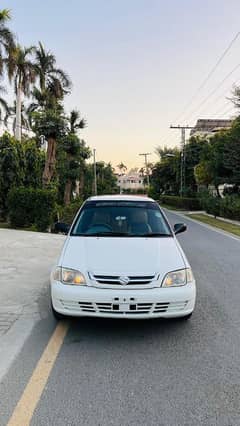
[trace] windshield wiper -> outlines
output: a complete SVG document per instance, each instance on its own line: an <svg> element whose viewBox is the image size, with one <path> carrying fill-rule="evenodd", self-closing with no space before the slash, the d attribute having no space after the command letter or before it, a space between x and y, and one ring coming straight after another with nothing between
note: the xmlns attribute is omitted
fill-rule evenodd
<svg viewBox="0 0 240 426"><path fill-rule="evenodd" d="M100 236L112 236L110 237L115 236L131 236L130 234L125 232L126 233L122 232L121 232L106 231L102 232L91 233L81 234L88 237L95 236L93 237Z"/></svg>
<svg viewBox="0 0 240 426"><path fill-rule="evenodd" d="M173 234L158 233L146 233L144 234L139 235L142 237L171 237L172 235Z"/></svg>

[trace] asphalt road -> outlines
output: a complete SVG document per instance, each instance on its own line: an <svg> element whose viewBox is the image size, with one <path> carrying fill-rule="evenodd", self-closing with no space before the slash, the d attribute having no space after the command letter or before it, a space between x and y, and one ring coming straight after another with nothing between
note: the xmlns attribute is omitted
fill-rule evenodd
<svg viewBox="0 0 240 426"><path fill-rule="evenodd" d="M197 223L184 219L188 226L188 232L179 236L179 240L191 264L197 281L198 293L196 310L191 320L186 322L156 320L146 321L134 321L83 319L71 321L69 329L42 395L33 416L31 424L35 426L63 426L94 425L108 426L147 425L182 426L209 425L240 426L240 239L235 239L210 229ZM38 321L19 355L0 385L0 425L6 425L56 325L50 314ZM46 290L38 302L44 311L48 311L48 294ZM182 218L174 214L167 213L172 223L181 222Z"/></svg>

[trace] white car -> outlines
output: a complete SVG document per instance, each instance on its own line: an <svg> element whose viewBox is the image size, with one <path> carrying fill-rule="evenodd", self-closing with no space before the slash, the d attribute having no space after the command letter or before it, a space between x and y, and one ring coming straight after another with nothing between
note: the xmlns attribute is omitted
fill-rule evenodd
<svg viewBox="0 0 240 426"><path fill-rule="evenodd" d="M180 317L187 320L194 310L196 294L195 281L189 264L177 240L175 235L186 230L186 224L175 224L173 231L158 203L148 197L116 195L113 196L95 196L88 199L82 206L76 216L70 229L58 261L51 274L51 293L53 314L58 318L66 316L83 316L144 319L161 317L166 318Z"/></svg>

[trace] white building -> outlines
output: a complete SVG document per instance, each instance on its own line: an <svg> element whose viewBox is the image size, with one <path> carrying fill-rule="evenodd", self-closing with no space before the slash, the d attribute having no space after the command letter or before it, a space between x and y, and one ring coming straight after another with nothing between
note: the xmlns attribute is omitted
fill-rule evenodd
<svg viewBox="0 0 240 426"><path fill-rule="evenodd" d="M136 171L132 172L131 171L127 174L119 175L118 173L117 177L118 181L117 184L119 187L121 192L125 190L136 191L142 189L144 189L144 176L140 173Z"/></svg>
<svg viewBox="0 0 240 426"><path fill-rule="evenodd" d="M228 119L198 119L196 124L194 128L190 131L190 136L195 136L208 137L221 130L226 130L230 128L233 121Z"/></svg>

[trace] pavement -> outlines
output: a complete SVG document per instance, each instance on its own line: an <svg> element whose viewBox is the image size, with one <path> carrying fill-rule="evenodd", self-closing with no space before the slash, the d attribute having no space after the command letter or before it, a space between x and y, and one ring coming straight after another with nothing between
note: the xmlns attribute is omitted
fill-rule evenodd
<svg viewBox="0 0 240 426"><path fill-rule="evenodd" d="M48 304L41 305L42 298L48 299L49 287L49 274L52 266L56 261L57 257L60 252L64 237L60 235L12 230L6 229L0 229L0 302L0 379L6 372L14 358L21 348L24 342L30 334L35 324L41 319L45 318L49 313Z"/></svg>
<svg viewBox="0 0 240 426"><path fill-rule="evenodd" d="M240 257L240 239L231 236L185 217L189 231L179 235L179 240L192 266L197 282L198 293L196 309L190 321L186 322L157 320L141 321L90 319L70 320L64 340L60 347L31 417L31 425L53 426L97 425L130 426L141 425L186 426L205 425L236 426L240 424L240 406L239 402L240 384L240 317L239 313L240 295L239 261ZM4 345L5 354L11 346L15 355L2 374L0 389L0 426L6 426L15 409L33 376L52 335L58 326L49 310L48 279L49 270L61 248L64 237L60 236L19 231L0 230L1 264L0 284L1 318L7 317L8 325L3 322L4 333L0 338L0 366L2 362L1 351ZM21 344L14 348L14 341L9 347L7 337L23 319L28 327ZM184 219L178 213L166 212L172 224ZM17 275L18 280L9 283L9 274ZM20 326L19 341L23 334ZM26 425L15 421L10 424Z"/></svg>

